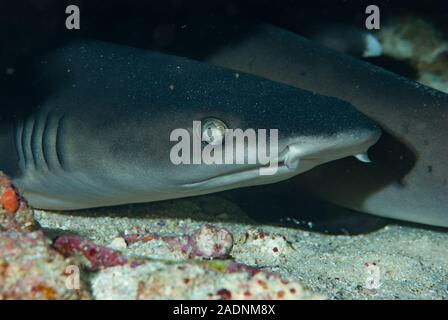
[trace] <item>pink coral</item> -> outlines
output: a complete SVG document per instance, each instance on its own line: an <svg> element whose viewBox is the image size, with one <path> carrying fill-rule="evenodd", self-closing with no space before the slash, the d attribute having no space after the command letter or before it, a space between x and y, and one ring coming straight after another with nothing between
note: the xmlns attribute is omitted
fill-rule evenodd
<svg viewBox="0 0 448 320"><path fill-rule="evenodd" d="M228 256L233 246L233 238L231 233L227 229L218 227L212 225L206 224L194 232L192 236L192 245L194 249L192 252L194 256L200 257L211 258L223 258Z"/></svg>
<svg viewBox="0 0 448 320"><path fill-rule="evenodd" d="M173 252L186 259L198 258L211 259L223 259L228 257L233 247L233 236L227 229L215 226L209 224L205 224L196 230L190 235L172 236L164 236L153 233L146 233L146 230L139 230L139 232L135 234L122 235L128 245L136 244L141 245L152 245L145 243L152 242L156 242L158 247L165 247L168 251Z"/></svg>
<svg viewBox="0 0 448 320"><path fill-rule="evenodd" d="M99 246L76 235L65 235L60 237L55 241L54 246L57 250L66 256L70 256L81 257L87 260L87 267L91 270L97 270L101 268L105 268L120 265L124 265L129 262L127 258L117 251L104 247Z"/></svg>

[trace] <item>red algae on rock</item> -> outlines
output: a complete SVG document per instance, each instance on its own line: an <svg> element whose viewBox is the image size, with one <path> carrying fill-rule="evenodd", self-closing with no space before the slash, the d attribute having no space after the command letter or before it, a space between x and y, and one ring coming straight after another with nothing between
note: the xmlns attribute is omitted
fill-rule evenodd
<svg viewBox="0 0 448 320"><path fill-rule="evenodd" d="M0 171L0 230L6 231L11 230L30 231L36 229L36 224L34 220L34 212L20 196L15 189L9 177Z"/></svg>
<svg viewBox="0 0 448 320"><path fill-rule="evenodd" d="M0 171L0 230L21 230L23 231L35 229L36 225L34 219L34 215L33 211L20 196L15 189L9 177Z"/></svg>
<svg viewBox="0 0 448 320"><path fill-rule="evenodd" d="M228 256L233 246L233 238L231 233L227 229L214 226L213 225L205 224L195 231L192 236L193 244L193 255L197 257L212 258L220 258Z"/></svg>
<svg viewBox="0 0 448 320"><path fill-rule="evenodd" d="M19 209L19 200L17 194L13 188L9 186L3 193L0 199L0 202L2 206L2 208L9 212L13 214Z"/></svg>
<svg viewBox="0 0 448 320"><path fill-rule="evenodd" d="M101 268L106 268L119 265L124 265L133 262L131 262L119 252L109 248L100 246L97 245L76 235L64 235L55 240L54 246L57 251L61 252L64 256L78 258L82 259L82 263L90 270L97 270Z"/></svg>
<svg viewBox="0 0 448 320"><path fill-rule="evenodd" d="M31 231L37 228L34 218L34 212L19 195L8 177L0 171L0 299L78 299L89 298L90 294L82 284L78 290L67 288L65 284L67 278L64 274L66 268L73 263L64 258L50 247L51 241L47 239L42 231Z"/></svg>
<svg viewBox="0 0 448 320"><path fill-rule="evenodd" d="M181 260L198 258L207 259L224 259L229 256L233 246L233 236L227 229L208 224L204 224L190 235L167 236L153 233L149 233L145 230L135 234L128 234L123 236L126 242L130 246L139 247L139 252L155 257L163 253L173 258L170 260Z"/></svg>

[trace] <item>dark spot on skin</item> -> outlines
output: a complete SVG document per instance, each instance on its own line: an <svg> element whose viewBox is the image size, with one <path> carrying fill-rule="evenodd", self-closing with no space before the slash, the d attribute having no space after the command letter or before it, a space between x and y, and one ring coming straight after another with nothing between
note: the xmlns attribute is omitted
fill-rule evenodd
<svg viewBox="0 0 448 320"><path fill-rule="evenodd" d="M445 180L447 179L443 180L443 185L444 187L447 186L447 180Z"/></svg>
<svg viewBox="0 0 448 320"><path fill-rule="evenodd" d="M433 172L433 168L430 164L428 167L427 165L427 171L428 173L432 173Z"/></svg>
<svg viewBox="0 0 448 320"><path fill-rule="evenodd" d="M301 73L300 71L300 76L304 77L308 74L307 73L306 71L302 71Z"/></svg>
<svg viewBox="0 0 448 320"><path fill-rule="evenodd" d="M429 145L429 141L426 139L423 141L424 145Z"/></svg>

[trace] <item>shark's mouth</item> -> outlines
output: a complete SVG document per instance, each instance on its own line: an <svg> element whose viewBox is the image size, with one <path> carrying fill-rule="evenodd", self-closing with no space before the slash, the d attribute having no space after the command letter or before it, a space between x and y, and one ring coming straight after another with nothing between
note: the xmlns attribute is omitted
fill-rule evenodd
<svg viewBox="0 0 448 320"><path fill-rule="evenodd" d="M233 184L240 182L251 181L262 178L263 176L272 177L288 171L293 171L293 161L288 161L288 159L292 159L294 157L288 157L289 148L287 147L276 157L270 159L269 163L264 165L260 164L240 165L240 167L211 177L206 179L184 185L184 187L193 188L203 186L213 186ZM275 173L268 175L264 175L260 173L264 170L268 170L270 168L275 168ZM298 167L298 161L295 166ZM229 164L225 164L226 166L230 166Z"/></svg>
<svg viewBox="0 0 448 320"><path fill-rule="evenodd" d="M226 189L247 186L271 183L281 181L302 173L322 164L350 156L354 156L359 160L363 162L370 162L367 153L368 148L378 141L379 135L371 135L355 138L351 133L346 136L339 136L335 139L322 138L309 141L291 142L274 158L266 165L257 164L241 166L223 173L218 174L209 178L184 185L183 187L192 189L201 188ZM270 174L265 174L261 173L272 169L276 169Z"/></svg>

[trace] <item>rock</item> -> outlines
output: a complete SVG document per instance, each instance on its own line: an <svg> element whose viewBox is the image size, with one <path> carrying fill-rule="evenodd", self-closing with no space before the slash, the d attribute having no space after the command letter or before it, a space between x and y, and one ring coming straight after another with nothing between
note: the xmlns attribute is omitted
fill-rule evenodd
<svg viewBox="0 0 448 320"><path fill-rule="evenodd" d="M29 231L36 228L33 211L20 196L12 184L11 180L0 170L0 230L16 230Z"/></svg>
<svg viewBox="0 0 448 320"><path fill-rule="evenodd" d="M111 249L118 250L122 250L127 248L127 244L124 238L122 237L115 237L111 242L109 246Z"/></svg>
<svg viewBox="0 0 448 320"><path fill-rule="evenodd" d="M159 258L168 259L176 261L195 258L212 259L222 259L228 257L233 245L233 238L230 232L226 229L208 224L204 224L190 235L167 236L154 233L146 233L146 229L144 232L124 235L124 238L134 253L144 256L148 256L154 258Z"/></svg>
<svg viewBox="0 0 448 320"><path fill-rule="evenodd" d="M273 233L272 234L261 231L255 228L251 228L245 232L238 242L239 245L234 247L232 254L233 256L237 256L239 260L250 265L257 266L278 266L285 263L289 255L291 255L294 250L290 244L286 240L285 236Z"/></svg>
<svg viewBox="0 0 448 320"><path fill-rule="evenodd" d="M72 257L90 270L94 271L102 268L106 268L119 265L131 264L138 263L128 259L119 252L112 249L96 245L92 242L75 235L65 235L58 238L54 243L54 247L66 257Z"/></svg>
<svg viewBox="0 0 448 320"><path fill-rule="evenodd" d="M194 232L192 236L192 244L193 248L192 255L193 257L216 258L220 258L228 256L233 246L233 238L231 233L226 229L213 226L214 225L205 224L199 229Z"/></svg>
<svg viewBox="0 0 448 320"><path fill-rule="evenodd" d="M73 262L66 260L59 254L50 248L50 242L41 231L29 232L9 231L7 232L0 232L0 300L7 299L88 299L90 296L83 281L79 278L80 284L80 289L71 289L66 285L67 275L64 274L69 266L73 266Z"/></svg>
<svg viewBox="0 0 448 320"><path fill-rule="evenodd" d="M448 42L443 31L432 22L416 16L399 16L389 20L379 32L380 39L383 44L385 54L392 57L409 62L417 71L417 80L421 83L441 91L448 93L448 74L445 72L448 67Z"/></svg>
<svg viewBox="0 0 448 320"><path fill-rule="evenodd" d="M92 282L93 293L96 299L137 299L141 300L156 299L211 299L215 300L250 299L321 299L321 296L313 295L302 287L298 282L291 282L285 281L278 276L260 271L255 273L246 272L243 267L234 272L228 272L226 267L220 271L223 266L227 266L229 262L222 262L220 268L216 268L216 265L205 263L198 264L190 263L174 263L149 262L134 268L127 266L118 266L101 271Z"/></svg>

